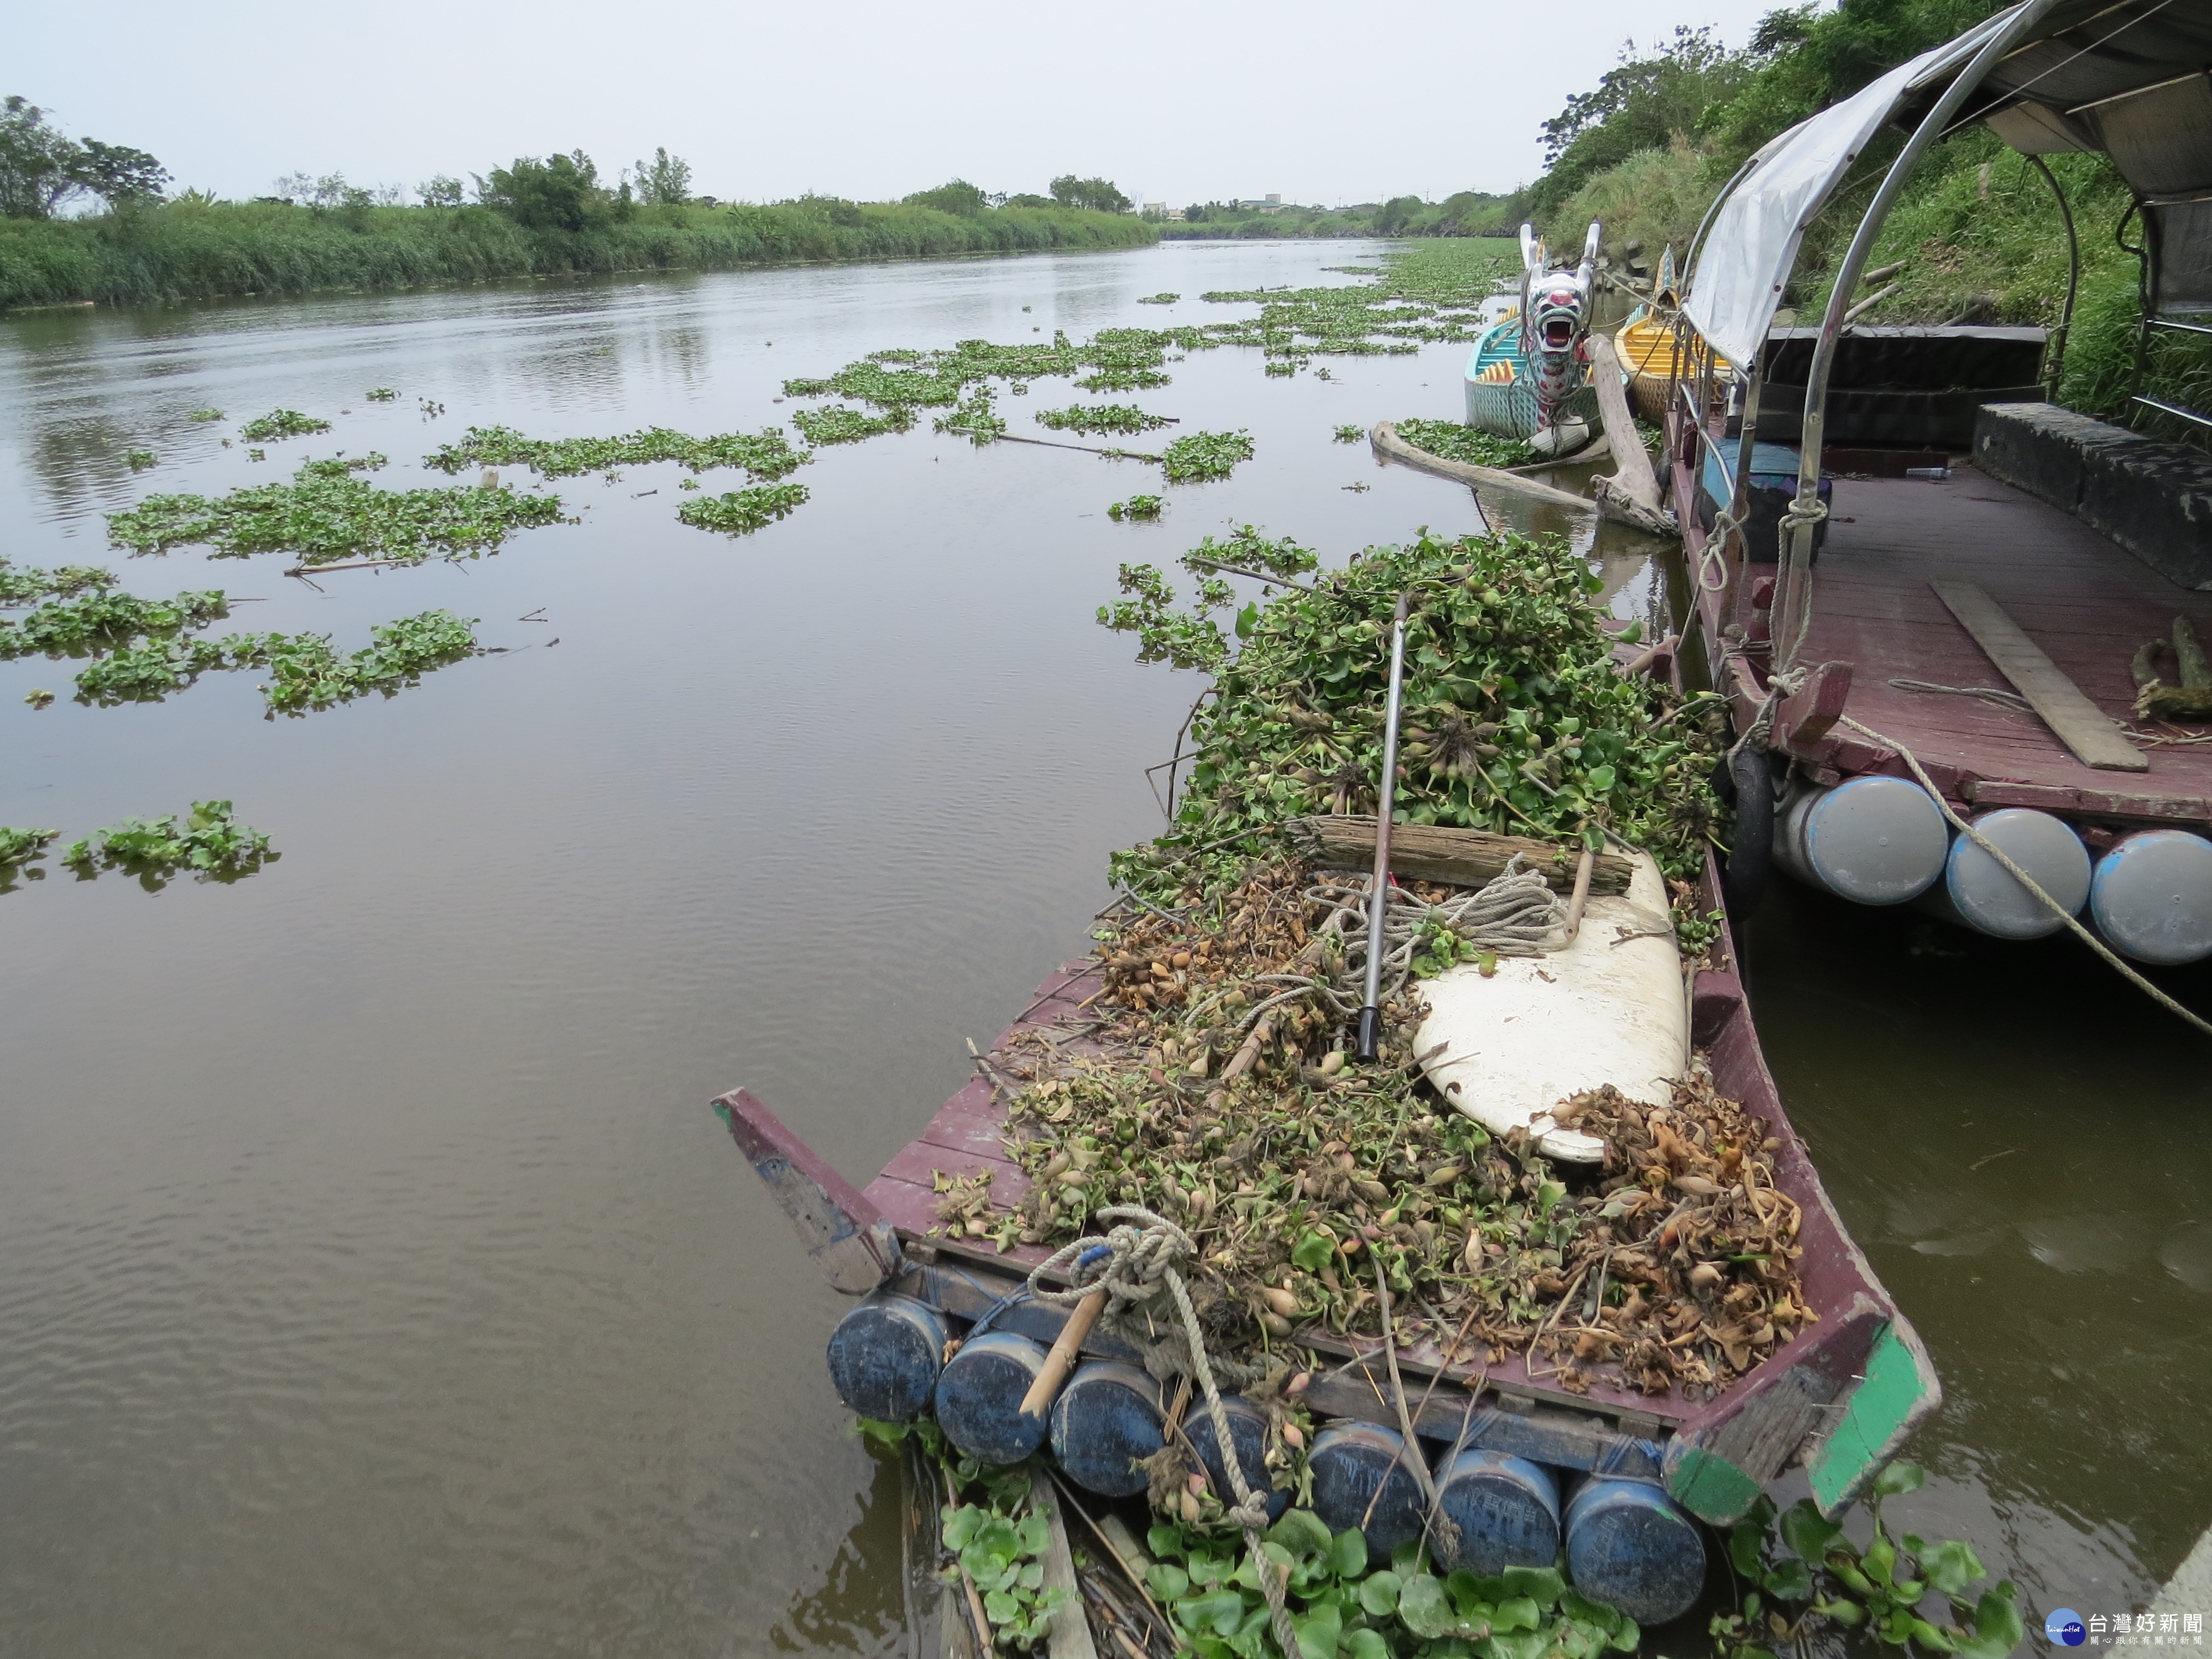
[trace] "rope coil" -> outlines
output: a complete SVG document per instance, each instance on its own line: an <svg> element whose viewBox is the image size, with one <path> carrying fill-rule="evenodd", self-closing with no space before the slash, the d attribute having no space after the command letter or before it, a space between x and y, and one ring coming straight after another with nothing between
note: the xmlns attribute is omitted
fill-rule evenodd
<svg viewBox="0 0 2212 1659"><path fill-rule="evenodd" d="M1027 1285L1037 1300L1066 1307L1102 1288L1107 1292L1109 1318L1152 1298L1163 1285L1173 1300L1188 1346L1189 1369L1202 1391L1234 1501L1226 1516L1243 1531L1258 1580L1269 1606L1273 1632L1284 1655L1294 1659L1303 1652L1285 1600L1285 1571L1277 1569L1263 1551L1263 1533L1267 1524L1268 1493L1255 1492L1246 1480L1198 1316L1180 1267L1195 1251L1194 1243L1182 1228L1140 1206L1103 1207L1097 1216L1113 1224L1104 1238L1083 1237L1060 1249L1031 1272ZM1041 1283L1048 1272L1068 1277L1071 1287L1060 1290Z"/></svg>

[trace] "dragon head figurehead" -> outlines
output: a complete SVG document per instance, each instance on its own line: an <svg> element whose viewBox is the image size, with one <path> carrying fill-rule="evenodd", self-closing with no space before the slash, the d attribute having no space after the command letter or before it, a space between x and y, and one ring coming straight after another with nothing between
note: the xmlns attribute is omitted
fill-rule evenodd
<svg viewBox="0 0 2212 1659"><path fill-rule="evenodd" d="M1521 239L1524 265L1522 312L1522 344L1540 413L1540 427L1551 428L1569 397L1583 384L1587 362L1585 345L1601 226L1595 222L1589 226L1580 264L1572 270L1550 268L1546 246L1530 224L1522 226Z"/></svg>

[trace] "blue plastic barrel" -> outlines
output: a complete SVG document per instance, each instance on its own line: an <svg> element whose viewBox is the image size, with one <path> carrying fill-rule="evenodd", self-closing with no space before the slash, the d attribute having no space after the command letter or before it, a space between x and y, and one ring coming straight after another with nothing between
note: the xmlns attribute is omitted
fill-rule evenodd
<svg viewBox="0 0 2212 1659"><path fill-rule="evenodd" d="M1054 1404L1050 1415L1053 1450L1065 1473L1084 1488L1107 1497L1129 1497L1146 1491L1149 1476L1136 1462L1158 1452L1164 1445L1164 1420L1158 1382L1142 1369L1123 1363L1093 1359L1079 1366Z"/></svg>
<svg viewBox="0 0 2212 1659"><path fill-rule="evenodd" d="M1570 1579L1584 1595L1612 1605L1644 1626L1662 1625L1682 1615L1695 1603L1705 1584L1707 1558L1696 1525L1654 1484L1616 1478L1593 1478L1585 1481L1567 1502L1565 1522Z"/></svg>
<svg viewBox="0 0 2212 1659"><path fill-rule="evenodd" d="M1481 1577L1497 1576L1507 1566L1551 1567L1556 1561L1561 1536L1558 1484L1550 1472L1528 1460L1481 1448L1467 1448L1449 1462L1436 1477L1441 1510L1459 1528L1459 1547L1446 1559L1439 1548L1440 1565L1447 1571L1468 1570Z"/></svg>
<svg viewBox="0 0 2212 1659"><path fill-rule="evenodd" d="M1043 1442L1046 1418L1023 1416L1019 1404L1044 1364L1046 1351L1039 1343L1014 1333L994 1330L967 1342L945 1367L934 1393L937 1419L945 1436L958 1449L988 1465L1007 1465L1023 1461Z"/></svg>
<svg viewBox="0 0 2212 1659"><path fill-rule="evenodd" d="M1420 1486L1412 1467L1402 1437L1397 1431L1366 1423L1344 1422L1332 1425L1316 1437L1308 1462L1313 1479L1313 1510L1334 1533L1357 1528L1366 1536L1370 1561L1387 1562L1396 1545L1419 1538L1425 1515Z"/></svg>
<svg viewBox="0 0 2212 1659"><path fill-rule="evenodd" d="M828 1345L828 1364L834 1388L845 1406L860 1416L890 1422L908 1421L928 1407L939 1380L949 1328L940 1311L910 1297L879 1291L867 1297L839 1322Z"/></svg>
<svg viewBox="0 0 2212 1659"><path fill-rule="evenodd" d="M1269 1421L1265 1413L1239 1395L1224 1395L1222 1403L1241 1471L1250 1491L1269 1494L1268 1514L1271 1521L1280 1516L1290 1503L1290 1492L1272 1490L1272 1478L1264 1461ZM1197 1453L1215 1492L1225 1505L1236 1501L1218 1444L1212 1415L1202 1399L1194 1396L1183 1425L1186 1435Z"/></svg>

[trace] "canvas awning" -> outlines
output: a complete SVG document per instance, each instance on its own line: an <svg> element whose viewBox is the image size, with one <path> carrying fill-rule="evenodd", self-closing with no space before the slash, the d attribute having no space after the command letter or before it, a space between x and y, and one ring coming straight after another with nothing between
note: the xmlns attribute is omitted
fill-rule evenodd
<svg viewBox="0 0 2212 1659"><path fill-rule="evenodd" d="M2012 14L2008 9L1945 45L1896 68L1851 96L1789 130L1760 150L1714 217L1691 275L1684 311L1709 343L1728 362L1747 370L1764 342L1797 257L1805 228L1879 130L1917 87L1940 82L1965 62Z"/></svg>

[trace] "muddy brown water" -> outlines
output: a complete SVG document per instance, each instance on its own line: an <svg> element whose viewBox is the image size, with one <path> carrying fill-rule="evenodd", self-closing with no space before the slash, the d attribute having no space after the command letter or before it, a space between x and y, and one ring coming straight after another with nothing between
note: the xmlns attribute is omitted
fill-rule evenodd
<svg viewBox="0 0 2212 1659"><path fill-rule="evenodd" d="M858 1444L821 1369L840 1300L816 1281L705 1103L744 1083L858 1181L910 1139L1046 969L1082 950L1109 853L1158 825L1146 781L1196 688L1093 623L1122 560L1169 561L1204 533L1249 520L1314 544L1330 562L1416 527L1477 528L1468 492L1331 441L1335 424L1455 410L1461 346L1271 380L1243 349L1194 354L1141 402L1195 428L1249 428L1258 453L1229 483L1174 490L1162 524L1114 524L1107 502L1157 487L1152 469L1028 446L981 449L922 430L821 453L796 516L734 542L678 525L673 466L556 485L583 522L529 532L481 562L286 580L282 561L142 560L124 568L141 594L218 585L245 599L231 627L325 631L352 649L376 621L448 605L507 652L443 669L411 690L297 720L264 720L252 675L214 675L160 706L29 708L33 686L68 693L71 664L0 663L0 823L87 830L219 796L276 838L283 860L235 886L48 878L0 896L0 1650L20 1659L893 1652L901 1647L896 1476ZM2201 1452L2212 1267L2204 1047L2105 981L2070 946L2002 947L1781 886L1747 942L1768 1054L1848 1221L1935 1351L1952 1404L1918 1445L1935 1477L1903 1518L1966 1537L2040 1609L2136 1607L2212 1515L2212 1465ZM507 285L435 294L27 315L0 321L0 553L21 562L109 562L101 515L159 489L215 490L282 475L306 457L380 450L390 484L472 422L547 434L752 428L789 415L777 385L878 349L1218 317L1200 292L1314 281L1374 247L1182 244L1124 254ZM1622 615L1664 605L1669 584L1638 549L1607 543L1595 553ZM220 439L277 405L336 422L254 463ZM1074 394L1049 380L1000 405L1016 422Z"/></svg>

